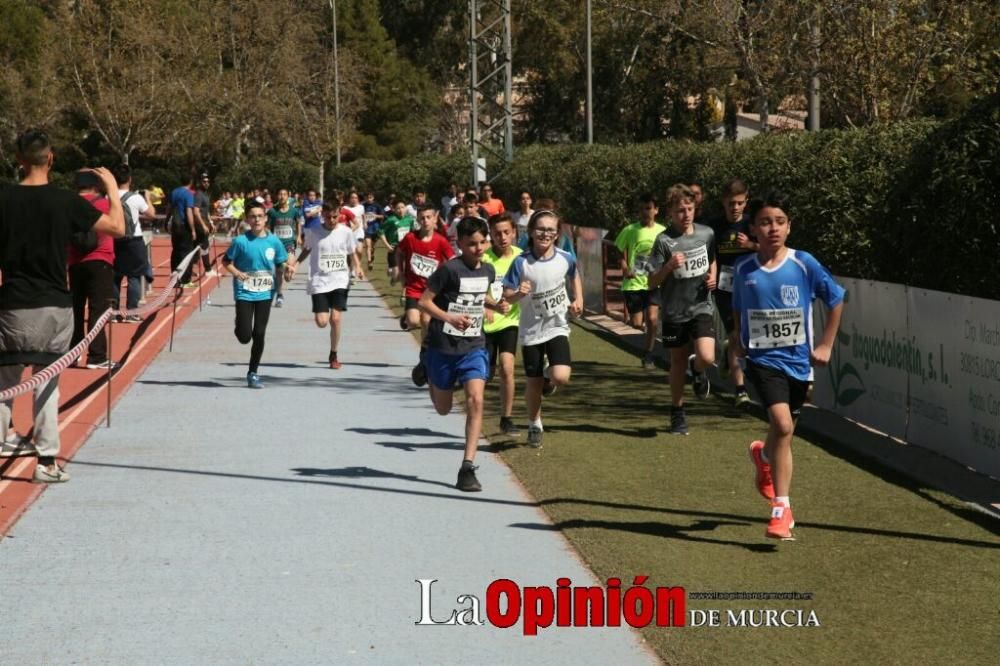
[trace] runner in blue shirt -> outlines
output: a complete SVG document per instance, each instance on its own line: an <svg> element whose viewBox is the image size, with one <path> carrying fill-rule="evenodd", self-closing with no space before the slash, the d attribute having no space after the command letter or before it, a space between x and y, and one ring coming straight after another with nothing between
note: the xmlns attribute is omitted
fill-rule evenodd
<svg viewBox="0 0 1000 666"><path fill-rule="evenodd" d="M840 323L845 292L826 269L808 253L788 248L785 243L790 231L789 207L783 194L773 193L750 203L751 230L758 241L758 250L735 264L732 302L740 354L747 357L746 377L755 388L768 412L769 426L766 442L754 441L749 448L758 492L772 503L772 515L766 531L766 537L791 540L794 525L789 495L792 473L792 438L797 417L808 396L813 378L813 366L827 366ZM829 310L819 345L813 347L812 304L818 297Z"/></svg>
<svg viewBox="0 0 1000 666"><path fill-rule="evenodd" d="M283 243L267 230L268 218L263 204L249 199L244 218L251 228L245 233L234 238L223 259L223 268L234 277L234 293L236 313L235 334L241 344L252 343L249 369L247 375L248 388L264 388L257 373L264 347L264 340L274 294L276 271L284 269L286 262L290 262L289 270L294 272L294 259L290 259Z"/></svg>

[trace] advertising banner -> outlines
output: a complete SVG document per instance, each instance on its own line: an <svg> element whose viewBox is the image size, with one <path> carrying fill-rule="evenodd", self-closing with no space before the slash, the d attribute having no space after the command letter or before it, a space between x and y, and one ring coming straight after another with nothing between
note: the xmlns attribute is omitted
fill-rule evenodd
<svg viewBox="0 0 1000 666"><path fill-rule="evenodd" d="M846 302L837 341L833 348L829 367L815 369L813 401L817 406L827 409L901 439L906 435L908 386L912 374L920 372L920 360L913 346L912 336L908 335L906 287L902 285L845 278L836 278L847 290ZM825 324L827 310L818 302L814 311L814 337L818 342Z"/></svg>
<svg viewBox="0 0 1000 666"><path fill-rule="evenodd" d="M906 435L906 441L934 450L979 472L1000 478L1000 329L1000 302L959 296L940 292L909 288L907 292L910 329L915 346L920 350L921 372L918 378L911 379L909 424Z"/></svg>

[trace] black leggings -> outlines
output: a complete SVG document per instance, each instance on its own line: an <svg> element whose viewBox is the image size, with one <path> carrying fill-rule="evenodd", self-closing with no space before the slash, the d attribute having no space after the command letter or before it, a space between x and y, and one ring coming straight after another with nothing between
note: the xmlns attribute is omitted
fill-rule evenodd
<svg viewBox="0 0 1000 666"><path fill-rule="evenodd" d="M270 299L258 301L251 301L237 300L235 305L236 309L235 334L241 344L246 344L252 342L249 372L256 373L264 350L265 334L269 318L272 303Z"/></svg>

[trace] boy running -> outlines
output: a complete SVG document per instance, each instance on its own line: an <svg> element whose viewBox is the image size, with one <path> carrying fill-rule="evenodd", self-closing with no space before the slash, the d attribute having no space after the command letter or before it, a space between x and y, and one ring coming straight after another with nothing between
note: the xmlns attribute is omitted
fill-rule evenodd
<svg viewBox="0 0 1000 666"><path fill-rule="evenodd" d="M500 429L504 435L515 437L520 434L512 419L512 411L515 392L514 369L520 313L520 306L514 305L507 314L500 315L487 312L484 327L490 364L490 379L494 376L499 364L501 385L501 406ZM491 246L483 256L482 261L494 267L496 275L491 287L491 298L498 303L503 303L503 281L515 258L523 252L514 245L517 233L512 217L508 212L489 219Z"/></svg>
<svg viewBox="0 0 1000 666"><path fill-rule="evenodd" d="M519 321L519 332L526 378L525 397L529 420L528 444L539 449L542 445L543 427L541 416L541 399L546 380L554 387L568 384L571 376L571 364L568 313L578 317L583 308L582 281L573 255L555 247L560 220L554 212L540 209L532 215L528 223L531 244L525 252L515 258L504 280L504 299L511 304L523 301ZM572 280L572 302L567 293L567 279ZM544 376L544 364L548 360L549 379Z"/></svg>
<svg viewBox="0 0 1000 666"><path fill-rule="evenodd" d="M342 365L338 358L338 349L341 332L342 313L346 311L352 270L361 280L365 277L355 251L357 247L356 237L349 225L341 223L341 213L332 204L322 204L323 225L305 230L305 244L294 265L289 269L290 277L294 276L297 265L310 256L310 274L307 290L312 299L312 308L316 324L320 329L330 325L330 349L328 360L330 369L340 369Z"/></svg>
<svg viewBox="0 0 1000 666"><path fill-rule="evenodd" d="M749 216L744 213L748 198L748 189L745 183L737 178L725 184L722 192L723 214L710 222L715 234L718 251L719 271L715 299L719 314L728 335L727 361L730 375L735 385L734 403L736 407L741 407L750 401L745 385L744 374L736 355L738 344L734 329L734 319L732 307L733 268L737 260L757 250L758 246L750 230Z"/></svg>
<svg viewBox="0 0 1000 666"><path fill-rule="evenodd" d="M657 222L658 206L656 199L652 194L647 193L639 196L640 208L640 222L626 225L618 235L615 241L616 247L622 252L621 267L623 276L622 289L632 328L645 329L645 354L642 360L642 365L646 370L655 368L653 353L659 321L659 293L655 290L651 291L648 284L649 262L652 249L657 236L664 231L665 227Z"/></svg>
<svg viewBox="0 0 1000 666"><path fill-rule="evenodd" d="M769 425L766 442L754 441L748 450L755 469L755 482L758 492L772 503L771 517L765 533L767 537L790 540L794 523L789 495L793 465L791 445L796 420L808 396L813 376L812 366L827 366L840 324L845 291L812 255L785 246L791 227L788 202L781 193L772 193L750 204L751 228L759 243L759 251L738 261L734 271L733 307L736 317L738 352L747 356L746 376L756 389L768 412ZM818 297L829 310L820 344L813 349L812 304Z"/></svg>
<svg viewBox="0 0 1000 666"><path fill-rule="evenodd" d="M428 330L431 314L419 307L419 301L428 286L428 279L441 264L454 256L453 250L445 237L436 232L437 220L437 210L429 204L423 204L418 211L417 227L414 232L406 235L399 244L396 252L399 266L403 273L404 287L405 312L400 321L401 329L408 330L420 327L422 332L420 359L412 371L411 378L416 386L421 387L427 383L426 368L424 364Z"/></svg>
<svg viewBox="0 0 1000 666"><path fill-rule="evenodd" d="M286 255L293 255L296 248L296 241L299 236L299 225L302 215L300 209L290 204L288 189L283 188L278 191L276 205L267 211L267 223L271 232L283 245ZM274 307L281 308L284 302L283 289L283 276L280 271L276 276L277 283L276 296Z"/></svg>
<svg viewBox="0 0 1000 666"><path fill-rule="evenodd" d="M257 373L264 348L264 340L274 292L275 275L289 259L284 243L267 231L268 217L263 204L253 200L248 200L244 216L251 229L235 238L223 257L223 267L235 278L233 283L236 313L235 334L241 344L252 343L247 382L248 388L259 389L264 388Z"/></svg>
<svg viewBox="0 0 1000 666"><path fill-rule="evenodd" d="M414 218L406 214L406 203L401 199L396 199L392 205L392 213L388 215L378 232L378 236L387 250L387 271L393 284L399 279L396 250L399 244L412 229L414 225Z"/></svg>
<svg viewBox="0 0 1000 666"><path fill-rule="evenodd" d="M489 242L487 224L479 218L464 218L457 227L462 255L443 264L430 275L426 288L419 300L420 308L432 318L428 330L426 359L432 404L440 415L447 415L451 410L456 382L464 387L466 399L466 446L456 485L459 490L473 492L482 490L476 475L474 462L482 427L484 389L489 370L483 330L485 307L497 308L502 312L509 309L508 305L496 306L490 295L490 285L494 282L496 273L492 266L481 261Z"/></svg>
<svg viewBox="0 0 1000 666"><path fill-rule="evenodd" d="M683 403L685 376L681 371L686 365L692 377L695 396L704 399L709 395L710 386L705 370L715 362L714 306L710 295L716 280L716 263L714 233L710 227L694 223L695 194L684 184L676 184L668 190L666 203L672 226L657 237L650 260L655 269L649 276L649 286L659 288L663 315L662 333L664 346L670 350L670 380L672 404L669 433L687 435L688 429ZM693 346L694 352L688 356L688 344Z"/></svg>
<svg viewBox="0 0 1000 666"><path fill-rule="evenodd" d="M363 203L364 213L363 217L365 225L365 247L369 272L372 270L375 256L375 244L381 226L381 222L384 218L383 209L375 200L374 192L367 192L365 196L365 202Z"/></svg>

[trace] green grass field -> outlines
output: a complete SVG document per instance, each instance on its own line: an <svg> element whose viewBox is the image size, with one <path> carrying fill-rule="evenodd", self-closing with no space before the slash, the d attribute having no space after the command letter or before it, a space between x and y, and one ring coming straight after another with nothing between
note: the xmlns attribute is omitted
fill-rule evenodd
<svg viewBox="0 0 1000 666"><path fill-rule="evenodd" d="M796 542L776 542L763 536L770 508L753 488L746 446L763 435L767 424L713 397L700 403L688 395L689 437L667 435L669 392L665 371L642 371L636 357L575 325L572 333L573 383L544 402L545 447L538 451L499 436L497 384L488 387L485 433L500 455L601 581L618 576L626 587L635 575L648 575L648 586L682 586L691 592L799 592L813 595L809 601L688 601L688 609L723 609L721 628L647 628L641 633L665 662L680 664L848 663L995 663L1000 650L1000 524L944 494L920 486L838 448L796 437L793 506L796 518ZM822 626L801 628L726 627L726 609L814 610ZM390 287L380 260L371 279L399 315L399 287ZM518 366L519 393L514 420L526 430ZM512 529L554 529L546 523L514 525Z"/></svg>

